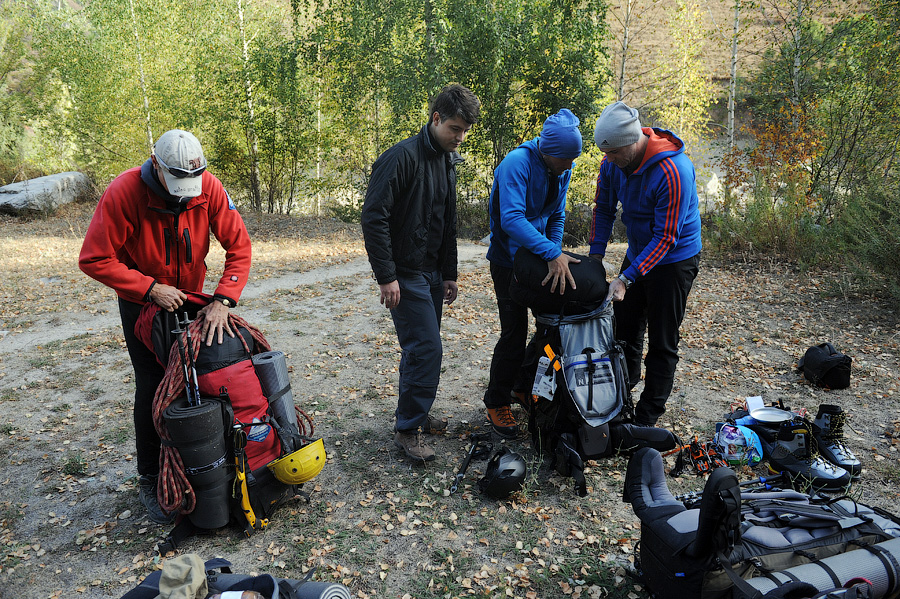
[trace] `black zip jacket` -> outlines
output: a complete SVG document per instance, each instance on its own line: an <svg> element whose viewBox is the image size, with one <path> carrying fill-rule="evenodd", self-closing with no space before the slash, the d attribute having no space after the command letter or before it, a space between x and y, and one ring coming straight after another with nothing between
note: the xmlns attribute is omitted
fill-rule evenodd
<svg viewBox="0 0 900 599"><path fill-rule="evenodd" d="M386 284L396 280L398 275L414 275L422 272L426 257L433 207L435 183L438 177L446 177L448 191L442 241L438 254L437 267L445 281L457 279L457 257L456 164L464 161L457 152L448 153L432 145L427 123L418 134L396 144L383 153L374 163L362 211L362 231L370 263L378 283Z"/></svg>

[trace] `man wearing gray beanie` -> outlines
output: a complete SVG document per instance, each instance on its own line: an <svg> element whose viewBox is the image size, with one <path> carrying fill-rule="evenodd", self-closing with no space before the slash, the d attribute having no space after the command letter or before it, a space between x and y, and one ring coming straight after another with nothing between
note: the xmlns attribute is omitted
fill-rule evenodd
<svg viewBox="0 0 900 599"><path fill-rule="evenodd" d="M513 258L521 246L547 261L548 273L542 284L551 286L549 291L563 294L567 286L576 287L568 264L579 261L562 252L562 241L567 193L574 161L582 152L582 139L579 120L569 109L562 109L546 119L539 137L526 142L509 152L494 172L494 180L489 202L491 242L487 255L497 300L501 331L492 359L489 384L484 396L488 419L494 431L503 437L512 438L518 434L518 427L511 410L511 402L515 392L523 402L526 389L530 395L531 382L521 367L525 358L528 327L528 310L512 299L509 289L513 274Z"/></svg>
<svg viewBox="0 0 900 599"><path fill-rule="evenodd" d="M616 101L605 108L595 123L594 142L605 154L597 181L590 247L590 257L603 260L620 203L628 244L620 275L611 282L608 298L615 302L616 338L624 344L629 381L632 389L640 379L645 333L647 338L643 392L635 408L635 424L653 427L665 410L665 404L672 390L678 357L679 330L685 313L687 298L698 270L701 245L699 205L693 164L684 153L684 143L672 132L656 128L641 128L638 110Z"/></svg>

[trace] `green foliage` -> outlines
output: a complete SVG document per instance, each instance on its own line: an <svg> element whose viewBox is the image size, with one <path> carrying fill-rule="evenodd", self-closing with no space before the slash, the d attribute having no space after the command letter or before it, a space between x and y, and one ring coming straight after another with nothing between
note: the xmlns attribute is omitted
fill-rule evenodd
<svg viewBox="0 0 900 599"><path fill-rule="evenodd" d="M900 309L900 281L897 276L900 269L900 180L895 170L890 177L873 174L861 188L858 195L844 209L833 224L834 235L831 246L834 254L845 256L847 264L855 275L861 287L869 290L884 291L894 300L894 305Z"/></svg>
<svg viewBox="0 0 900 599"><path fill-rule="evenodd" d="M669 9L667 23L672 46L668 57L660 63L660 87L654 113L664 127L671 129L684 141L688 151L697 147L700 141L709 136L708 115L709 107L714 101L715 90L704 65L704 52L705 34L702 27L700 5L692 0L679 0Z"/></svg>

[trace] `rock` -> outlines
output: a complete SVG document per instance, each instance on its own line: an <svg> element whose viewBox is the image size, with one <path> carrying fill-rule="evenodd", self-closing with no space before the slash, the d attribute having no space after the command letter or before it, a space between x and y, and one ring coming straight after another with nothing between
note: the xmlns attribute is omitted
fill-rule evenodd
<svg viewBox="0 0 900 599"><path fill-rule="evenodd" d="M33 213L51 213L64 204L75 201L83 197L95 194L94 187L87 175L79 172L65 172L15 183L0 187L0 211L16 214Z"/></svg>

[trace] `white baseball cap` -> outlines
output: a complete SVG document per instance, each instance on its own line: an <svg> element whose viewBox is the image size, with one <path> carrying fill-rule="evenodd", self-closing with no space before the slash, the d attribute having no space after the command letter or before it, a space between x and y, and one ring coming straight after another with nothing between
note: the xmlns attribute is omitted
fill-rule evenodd
<svg viewBox="0 0 900 599"><path fill-rule="evenodd" d="M190 198L199 196L202 192L202 174L207 166L202 147L198 139L191 133L183 130L173 129L160 136L154 147L154 153L161 168L166 185L170 194L177 197Z"/></svg>

